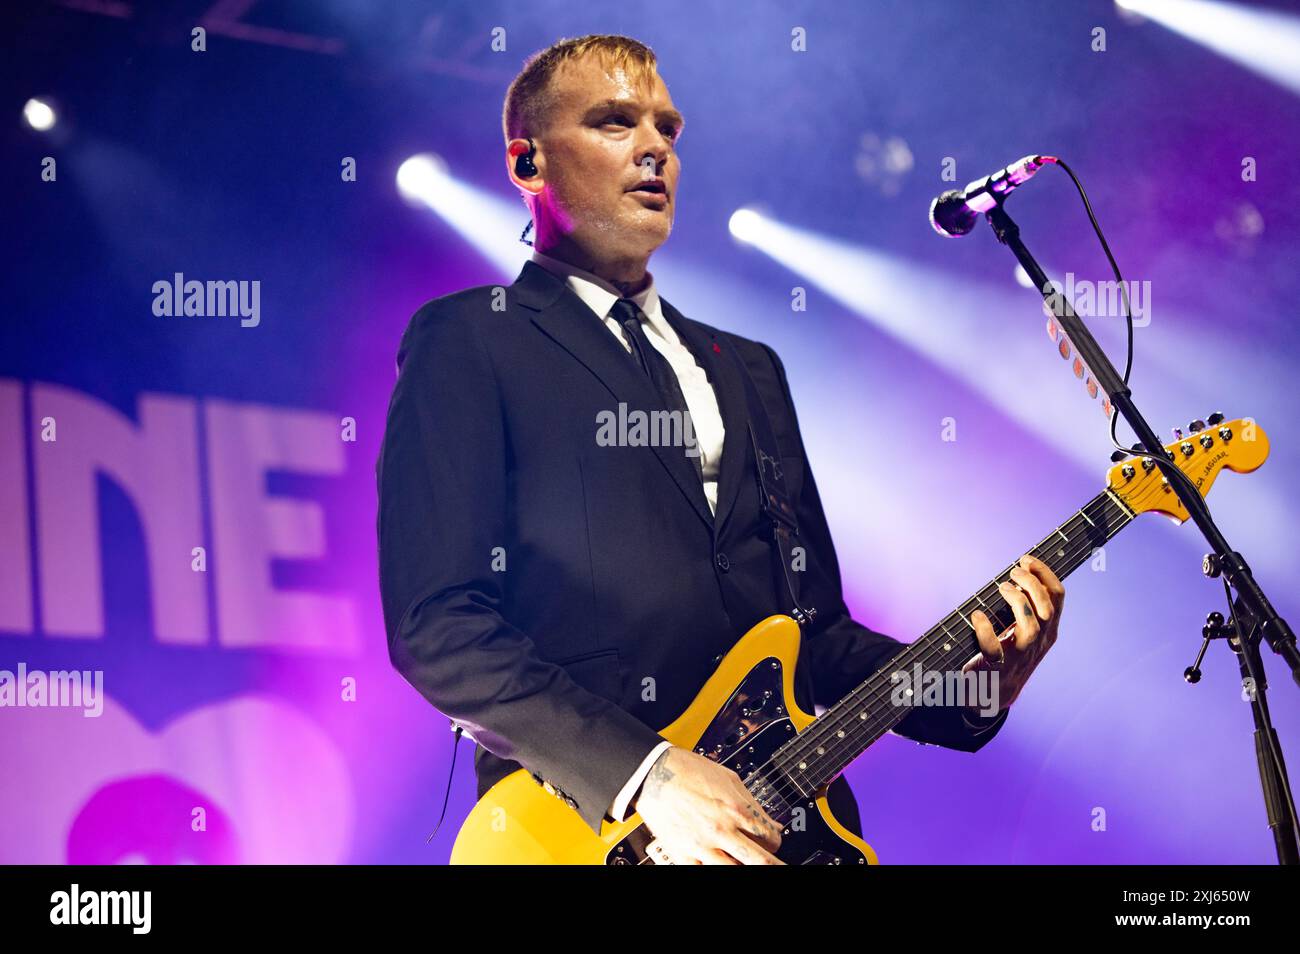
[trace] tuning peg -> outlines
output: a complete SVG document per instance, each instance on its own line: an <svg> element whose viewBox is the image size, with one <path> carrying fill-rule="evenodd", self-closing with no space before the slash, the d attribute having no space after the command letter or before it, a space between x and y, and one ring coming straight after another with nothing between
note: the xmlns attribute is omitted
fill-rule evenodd
<svg viewBox="0 0 1300 954"><path fill-rule="evenodd" d="M1176 427L1172 429L1173 436L1175 441L1181 441L1183 437L1183 430Z"/></svg>
<svg viewBox="0 0 1300 954"><path fill-rule="evenodd" d="M1208 425L1212 426L1218 424L1224 420L1224 413L1215 411L1217 412L1211 413L1207 419Z"/></svg>
<svg viewBox="0 0 1300 954"><path fill-rule="evenodd" d="M1118 463L1126 459L1130 455L1125 451L1116 449L1110 456L1111 462Z"/></svg>
<svg viewBox="0 0 1300 954"><path fill-rule="evenodd" d="M1206 423L1205 421L1198 419L1189 423L1188 428L1191 433L1197 433L1205 429Z"/></svg>

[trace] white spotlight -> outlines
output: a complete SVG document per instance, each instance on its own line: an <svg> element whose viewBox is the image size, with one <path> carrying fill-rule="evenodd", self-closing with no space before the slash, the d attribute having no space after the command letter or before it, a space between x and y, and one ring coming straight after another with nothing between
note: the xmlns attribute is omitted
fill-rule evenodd
<svg viewBox="0 0 1300 954"><path fill-rule="evenodd" d="M439 186L447 181L447 165L440 157L430 154L419 154L406 159L399 167L396 177L396 182L399 192L408 200L431 204L437 200Z"/></svg>
<svg viewBox="0 0 1300 954"><path fill-rule="evenodd" d="M31 128L42 132L47 131L54 126L57 120L56 114L50 105L37 98L31 98L25 104L23 110L24 118Z"/></svg>
<svg viewBox="0 0 1300 954"><path fill-rule="evenodd" d="M759 213L751 209L742 208L733 213L729 221L729 230L732 236L742 242L754 242L762 228L763 218Z"/></svg>

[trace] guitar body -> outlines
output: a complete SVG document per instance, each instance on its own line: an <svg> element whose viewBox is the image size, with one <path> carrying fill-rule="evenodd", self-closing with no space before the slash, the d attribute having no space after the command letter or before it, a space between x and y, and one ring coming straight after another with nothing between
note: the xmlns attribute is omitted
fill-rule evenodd
<svg viewBox="0 0 1300 954"><path fill-rule="evenodd" d="M775 615L760 622L736 643L684 713L659 734L679 747L691 749L736 771L743 778L767 761L774 751L815 720L794 704L793 679L800 641L799 626L787 616ZM461 828L451 854L452 864L646 864L650 834L635 814L622 823L604 822L598 836L574 810L544 788L523 768L499 781L478 801ZM779 857L788 864L876 864L875 852L834 818L823 790L796 805L794 817L777 819L785 825Z"/></svg>

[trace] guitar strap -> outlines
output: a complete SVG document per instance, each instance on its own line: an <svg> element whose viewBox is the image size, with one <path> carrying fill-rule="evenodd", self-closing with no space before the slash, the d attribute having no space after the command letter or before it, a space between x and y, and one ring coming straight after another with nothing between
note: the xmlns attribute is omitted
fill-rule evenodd
<svg viewBox="0 0 1300 954"><path fill-rule="evenodd" d="M792 608L791 615L801 627L814 621L817 611L813 606L804 607L800 604L797 572L794 568L794 549L799 546L796 510L787 491L779 450L769 416L748 370L730 342L724 339L723 344L737 368L745 389L747 409L747 426L754 455L761 509L771 526L773 541Z"/></svg>

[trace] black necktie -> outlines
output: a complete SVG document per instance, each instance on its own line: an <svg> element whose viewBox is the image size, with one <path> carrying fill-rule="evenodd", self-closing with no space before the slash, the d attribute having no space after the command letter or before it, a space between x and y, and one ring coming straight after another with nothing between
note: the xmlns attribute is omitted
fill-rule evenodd
<svg viewBox="0 0 1300 954"><path fill-rule="evenodd" d="M667 360L650 342L642 326L640 318L641 312L635 301L621 297L612 308L610 314L627 331L631 345L631 357L648 376L658 392L666 410L680 411L684 436L689 410L676 374ZM690 436L694 453L687 455L702 482L702 465L692 421Z"/></svg>

